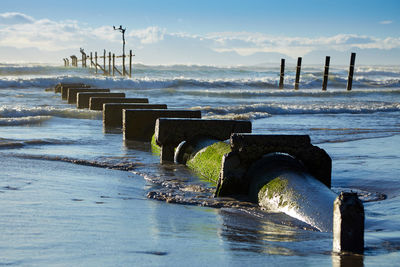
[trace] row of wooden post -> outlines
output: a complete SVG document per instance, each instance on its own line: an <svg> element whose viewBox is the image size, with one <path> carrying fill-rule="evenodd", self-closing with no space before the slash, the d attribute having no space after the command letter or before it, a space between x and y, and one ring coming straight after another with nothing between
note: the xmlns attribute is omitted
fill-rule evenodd
<svg viewBox="0 0 400 267"><path fill-rule="evenodd" d="M132 50L129 51L129 55L116 56L110 52L106 57L106 51L105 49L102 56L98 56L96 51L94 56L91 51L89 56L90 63L89 67L91 68L94 66L96 75L98 72L98 68L103 71L103 75L110 75L115 76L115 72L121 74L119 75L132 77L132 56L133 58ZM352 87L353 78L356 53L352 53L351 55L347 86L347 90L350 91ZM325 64L322 87L323 92L327 90L327 86L329 74L330 57L326 56ZM301 66L302 62L302 57L298 57L295 80L294 89L297 90L299 89L300 79ZM279 84L279 89L283 89L284 87L285 59L281 59L280 77ZM82 55L81 63L83 68L87 68L87 56L83 49L79 49ZM122 73L115 65L115 57L122 58ZM73 55L71 58L71 65L74 67L78 67L78 61L77 57ZM126 71L125 64L125 57L129 57L129 72ZM64 66L67 67L69 66L69 59L64 57ZM103 58L103 66L98 64L98 58ZM108 57L108 72L106 69L106 59Z"/></svg>
<svg viewBox="0 0 400 267"><path fill-rule="evenodd" d="M348 76L347 89L349 92L352 88L352 86L354 71L356 53L352 53L351 55L349 71ZM326 56L324 72L323 78L322 89L324 91L328 90L327 89L328 78L329 74L330 56ZM300 75L302 59L302 57L298 57L297 65L296 70L296 75L295 80L294 89L297 90L299 89ZM283 89L284 87L284 81L285 63L285 59L281 59L280 77L279 84L279 89Z"/></svg>
<svg viewBox="0 0 400 267"><path fill-rule="evenodd" d="M117 55L109 53L107 57L105 49L102 56L98 56L96 51L94 54L91 52L89 57L81 48L80 50L82 57L81 62L83 68L87 68L87 59L90 63L88 68L94 68L97 75L98 69L102 70L104 75L110 75L115 76L115 72L123 76L127 76L132 77L132 60L133 56L132 50L129 51L129 55L115 56ZM115 62L115 58L122 58L122 72L116 67ZM74 54L71 58L71 67L78 67L78 59ZM129 56L129 72L125 66L125 58ZM64 67L68 67L70 62L68 58L64 58ZM98 62L98 59L100 59L103 58L103 63L102 67ZM107 71L106 64L106 58L108 58L108 69Z"/></svg>

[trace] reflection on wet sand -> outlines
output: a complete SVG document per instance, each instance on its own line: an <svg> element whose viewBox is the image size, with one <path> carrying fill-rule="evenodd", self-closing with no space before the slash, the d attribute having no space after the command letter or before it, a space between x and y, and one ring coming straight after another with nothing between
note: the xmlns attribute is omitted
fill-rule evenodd
<svg viewBox="0 0 400 267"><path fill-rule="evenodd" d="M332 266L335 267L360 267L364 266L364 256L362 255L357 255L351 254L353 255L348 255L332 254Z"/></svg>
<svg viewBox="0 0 400 267"><path fill-rule="evenodd" d="M330 234L313 231L309 226L302 222L288 216L284 214L276 213L255 212L251 215L248 211L233 209L222 209L218 212L222 220L222 226L219 232L220 238L227 242L230 250L235 251L252 252L257 253L277 255L301 255L310 254L310 251L307 252L308 242L317 239L331 239ZM326 253L325 247L321 247L322 251L312 251L312 253Z"/></svg>

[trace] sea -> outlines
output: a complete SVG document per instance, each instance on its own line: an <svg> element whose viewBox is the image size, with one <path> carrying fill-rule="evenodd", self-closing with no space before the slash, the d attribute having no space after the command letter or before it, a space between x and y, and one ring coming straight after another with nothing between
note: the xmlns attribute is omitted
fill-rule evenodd
<svg viewBox="0 0 400 267"><path fill-rule="evenodd" d="M294 90L295 66L287 65L284 90L278 89L280 66L269 64L253 66L230 66L169 65L155 66L134 64L132 78L102 76L89 68L76 68L42 64L1 64L0 71L0 266L286 266L297 264L308 266L400 266L400 66L356 66L352 91L346 91L348 66L331 66L327 91L322 91L323 66L305 65L302 70L299 90ZM323 148L332 158L332 191L357 192L365 207L365 255L340 255L332 253L332 233L318 231L284 214L268 212L251 203L230 198L217 199L213 197L214 186L182 165L159 165L159 156L148 143L124 141L121 132L106 133L102 124L102 112L80 109L68 104L50 89L60 82L84 83L99 88L109 88L114 92L125 92L127 97L147 97L150 103L167 104L169 109L200 110L203 118L250 120L256 134L308 134L314 145Z"/></svg>

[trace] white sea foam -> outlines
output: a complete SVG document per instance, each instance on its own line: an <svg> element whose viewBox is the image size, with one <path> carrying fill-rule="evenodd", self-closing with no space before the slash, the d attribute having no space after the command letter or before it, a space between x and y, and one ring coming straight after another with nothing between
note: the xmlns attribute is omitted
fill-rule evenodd
<svg viewBox="0 0 400 267"><path fill-rule="evenodd" d="M39 124L44 122L52 118L51 116L27 116L25 117L16 117L18 118L12 117L4 118L0 118L0 126L13 126L28 125Z"/></svg>
<svg viewBox="0 0 400 267"><path fill-rule="evenodd" d="M67 68L51 66L7 65L1 64L0 69L0 88L45 88L53 86L59 82L78 82L90 84L97 87L114 88L133 88L144 89L175 88L201 88L205 89L214 88L276 88L279 80L279 67L224 67L181 65L165 66L155 66L135 65L132 79L117 77L106 77L99 75L94 75L93 69ZM400 67L361 67L356 69L353 88L380 88L385 87L396 88L400 87ZM306 89L322 87L322 68L310 67L304 67L301 75L300 88ZM347 70L331 68L330 77L327 88L345 88L347 81ZM285 84L288 89L293 87L295 74L294 69L288 67L285 77Z"/></svg>
<svg viewBox="0 0 400 267"><path fill-rule="evenodd" d="M101 112L96 111L84 110L73 108L69 108L45 107L35 107L13 106L0 106L0 116L4 121L12 119L17 123L18 119L23 122L23 118L34 121L35 120L39 120L39 118L44 118L49 119L46 117L52 116L66 118L91 119L101 119Z"/></svg>
<svg viewBox="0 0 400 267"><path fill-rule="evenodd" d="M400 103L372 102L324 102L314 102L297 104L279 103L275 103L273 102L269 103L247 104L231 106L222 106L218 107L204 106L193 107L194 110L201 110L204 114L206 118L215 118L226 119L228 118L255 119L267 117L272 115L315 114L340 114L344 113L359 114L368 114L378 112L396 112L400 111Z"/></svg>

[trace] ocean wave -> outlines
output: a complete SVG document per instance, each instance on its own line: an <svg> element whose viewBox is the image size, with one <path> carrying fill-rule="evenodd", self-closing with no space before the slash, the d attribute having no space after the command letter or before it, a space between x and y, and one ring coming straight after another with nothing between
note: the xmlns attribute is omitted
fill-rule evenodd
<svg viewBox="0 0 400 267"><path fill-rule="evenodd" d="M13 126L30 125L39 124L44 122L52 118L52 116L27 116L25 117L16 117L18 118L12 117L4 118L0 118L0 126Z"/></svg>
<svg viewBox="0 0 400 267"><path fill-rule="evenodd" d="M30 76L15 75L15 70L11 71L14 75L0 75L0 88L46 88L51 87L60 82L71 83L83 83L92 85L93 87L106 88L158 89L167 88L182 88L186 89L195 88L210 89L214 88L269 89L274 89L278 87L279 79L279 74L277 70L255 71L244 69L231 69L195 67L190 68L185 66L191 70L171 69L166 70L151 68L146 68L139 70L135 70L134 78L112 77L108 77L100 75L95 75L87 70L83 70L79 68L64 70L60 68L41 76L41 71L46 71L38 69L31 70L28 68L20 71ZM396 88L400 87L400 75L396 72L375 71L355 73L353 84L353 88ZM322 75L321 71L311 71L302 73L300 81L300 89L318 89L322 88ZM328 84L328 89L346 88L347 82L347 73L343 72L330 73ZM292 72L285 73L285 88L293 88L295 76Z"/></svg>
<svg viewBox="0 0 400 267"><path fill-rule="evenodd" d="M61 108L46 106L48 107L34 107L12 106L0 106L0 118L6 123L8 119L10 124L11 124L13 120L18 124L18 120L23 122L25 118L26 121L30 120L33 121L47 120L49 116L52 116L65 118L88 119L101 119L101 112L88 110L84 110L73 108Z"/></svg>
<svg viewBox="0 0 400 267"><path fill-rule="evenodd" d="M72 142L67 140L47 139L40 139L24 140L20 140L8 139L0 138L0 149L12 149L24 147L29 146L51 145L60 145L71 144Z"/></svg>
<svg viewBox="0 0 400 267"><path fill-rule="evenodd" d="M272 115L305 114L339 114L343 113L362 114L366 114L378 112L396 112L400 111L400 103L372 102L331 103L327 102L311 102L309 103L295 104L269 103L247 104L242 105L217 107L205 106L193 107L192 110L201 110L205 118L240 118L255 119L264 118Z"/></svg>

